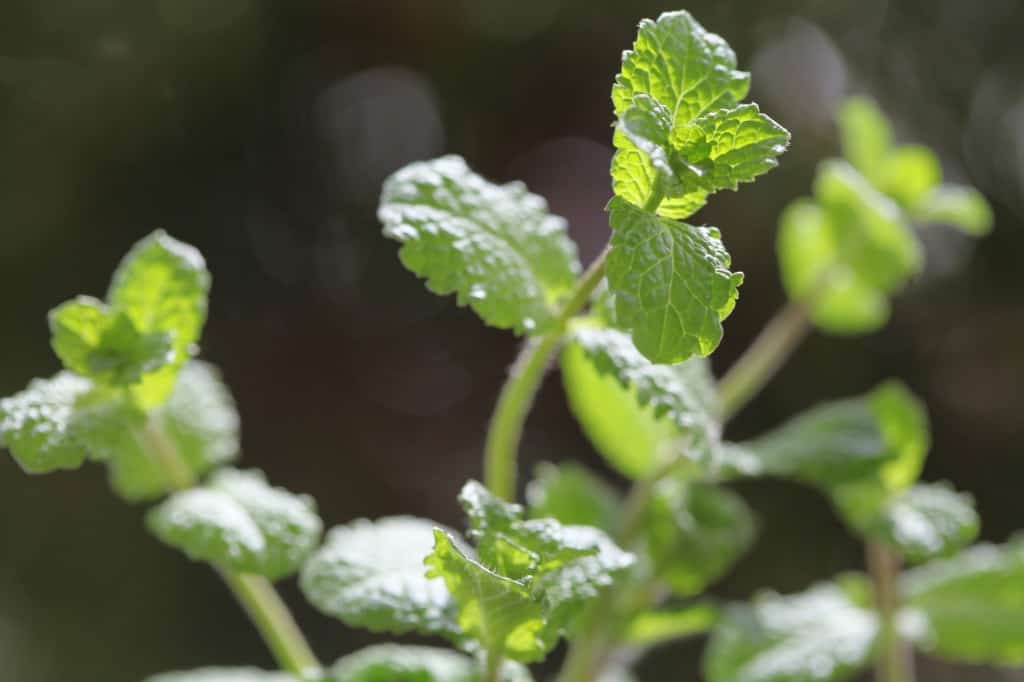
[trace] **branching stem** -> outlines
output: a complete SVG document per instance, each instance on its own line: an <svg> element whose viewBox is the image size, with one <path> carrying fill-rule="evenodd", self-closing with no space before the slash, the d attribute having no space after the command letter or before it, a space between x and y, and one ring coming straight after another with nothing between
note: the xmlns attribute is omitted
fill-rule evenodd
<svg viewBox="0 0 1024 682"><path fill-rule="evenodd" d="M260 634L280 667L300 678L313 671L319 670L321 666L286 605L270 582L262 576L234 572L218 567L218 572L231 590ZM163 426L158 418L151 416L139 436L142 444L160 465L173 487L179 491L193 487L197 482L190 468L174 444L167 436Z"/></svg>

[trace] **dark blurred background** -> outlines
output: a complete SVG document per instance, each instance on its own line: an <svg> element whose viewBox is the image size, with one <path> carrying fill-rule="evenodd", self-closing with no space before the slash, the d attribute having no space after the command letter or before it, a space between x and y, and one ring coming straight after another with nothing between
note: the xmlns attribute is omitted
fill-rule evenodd
<svg viewBox="0 0 1024 682"><path fill-rule="evenodd" d="M643 0L526 0L274 2L263 0L3 0L0 20L0 395L58 368L48 346L45 311L76 293L102 294L114 265L132 242L158 226L202 248L216 279L202 355L222 366L241 406L245 465L263 467L276 483L315 495L327 524L402 512L460 525L454 495L467 477L478 477L485 422L517 343L511 335L483 327L471 313L431 294L398 264L395 245L382 239L374 214L380 182L405 162L456 151L493 180L523 179L569 221L585 261L594 256L609 235L602 207L609 196L610 84L640 19L681 5ZM794 133L780 169L737 193L718 194L698 218L720 228L746 283L714 365L721 373L783 301L774 256L775 219L784 203L807 191L817 161L838 151L832 115L844 94L869 92L894 119L899 137L936 146L949 179L977 183L995 205L996 230L980 244L940 227L925 231L929 268L899 300L890 326L860 339L812 336L769 389L729 428L731 437L749 436L816 401L865 391L887 376L900 376L926 399L936 440L925 478L948 479L977 496L987 539L1001 541L1024 523L1021 385L1024 378L1024 230L1024 6L1016 0L895 0L743 2L718 0L684 4L708 28L726 36L754 77L752 98ZM110 496L101 468L30 479L6 456L0 458L0 679L21 682L135 682L155 671L212 664L271 663L258 638L212 573L157 544L141 527L143 508L126 506ZM741 486L762 519L762 537L752 554L714 592L742 599L761 586L790 591L862 563L861 551L817 494L779 481ZM566 408L556 376L544 387L523 444L524 473L537 461L574 458L601 468ZM282 588L322 656L330 658L373 640L311 611L289 580ZM644 682L696 680L699 642L658 650L640 670ZM1009 680L1023 675L922 660L921 680Z"/></svg>

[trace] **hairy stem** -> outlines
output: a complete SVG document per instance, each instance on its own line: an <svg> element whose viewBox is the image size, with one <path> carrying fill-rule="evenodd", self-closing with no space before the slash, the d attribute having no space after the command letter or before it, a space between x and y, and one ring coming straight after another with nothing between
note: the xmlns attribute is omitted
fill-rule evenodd
<svg viewBox="0 0 1024 682"><path fill-rule="evenodd" d="M901 638L896 621L899 604L898 578L900 566L900 558L887 547L878 543L867 543L867 562L873 583L876 606L881 619L881 631L880 644L875 663L875 674L876 682L914 682L914 665L912 648Z"/></svg>
<svg viewBox="0 0 1024 682"><path fill-rule="evenodd" d="M547 369L564 335L568 321L582 309L604 276L608 247L606 247L582 276L556 319L552 329L541 336L527 340L512 367L500 394L490 422L486 440L484 458L484 481L491 492L507 501L515 497L517 473L517 454L525 421Z"/></svg>
<svg viewBox="0 0 1024 682"><path fill-rule="evenodd" d="M721 379L718 385L718 393L723 412L723 421L730 419L761 391L803 340L810 328L805 303L790 302L779 310L750 346Z"/></svg>
<svg viewBox="0 0 1024 682"><path fill-rule="evenodd" d="M235 596L260 634L278 664L282 669L299 676L322 667L319 663L289 610L271 583L262 576L234 572L218 567L218 572ZM197 482L189 466L173 443L167 436L163 426L158 418L151 416L140 435L140 440L144 447L160 465L174 489L183 490L193 487Z"/></svg>

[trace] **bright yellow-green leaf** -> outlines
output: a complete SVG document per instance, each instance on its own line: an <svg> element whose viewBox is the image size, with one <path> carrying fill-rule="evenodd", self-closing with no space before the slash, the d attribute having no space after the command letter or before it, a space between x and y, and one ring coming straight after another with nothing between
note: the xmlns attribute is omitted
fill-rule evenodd
<svg viewBox="0 0 1024 682"><path fill-rule="evenodd" d="M938 223L950 225L969 235L978 237L986 235L991 231L994 219L992 210L988 202L982 194L972 187L959 185L940 185L925 196L914 206L913 213L915 219L925 223Z"/></svg>

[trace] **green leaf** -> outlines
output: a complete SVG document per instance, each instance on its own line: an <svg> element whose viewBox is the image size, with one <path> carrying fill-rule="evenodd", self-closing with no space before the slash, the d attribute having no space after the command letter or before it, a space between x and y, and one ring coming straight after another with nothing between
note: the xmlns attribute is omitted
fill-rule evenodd
<svg viewBox="0 0 1024 682"><path fill-rule="evenodd" d="M33 379L26 389L10 397L0 400L0 446L5 444L13 457L27 474L40 474L57 470L79 468L86 458L87 450L72 434L71 424L76 402L91 389L91 382L70 372L61 372L49 379Z"/></svg>
<svg viewBox="0 0 1024 682"><path fill-rule="evenodd" d="M564 524L593 526L608 532L613 531L619 523L620 501L618 492L603 480L583 466L575 462L564 462L557 464L542 462L536 467L534 478L527 486L526 493L530 518L552 518Z"/></svg>
<svg viewBox="0 0 1024 682"><path fill-rule="evenodd" d="M175 488L159 458L161 448L173 447L184 461L193 477L198 477L215 467L225 464L237 457L239 449L239 420L232 397L213 365L193 360L180 371L171 396L148 414L129 396L121 392L98 389L79 399L71 424L71 433L86 446L92 458L107 462L112 486L117 494L130 501L155 499Z"/></svg>
<svg viewBox="0 0 1024 682"><path fill-rule="evenodd" d="M890 380L864 396L829 402L810 409L764 435L740 445L732 445L731 459L743 461L732 473L749 476L762 475L791 477L827 489L846 483L876 480L883 490L898 491L910 486L919 476L930 443L927 416L921 403L900 383ZM742 456L734 450L742 450Z"/></svg>
<svg viewBox="0 0 1024 682"><path fill-rule="evenodd" d="M643 647L653 647L670 641L702 634L710 630L719 619L720 609L710 602L698 602L693 604L673 609L643 611L635 615L630 621L623 634L624 641L632 646Z"/></svg>
<svg viewBox="0 0 1024 682"><path fill-rule="evenodd" d="M601 374L578 342L570 341L563 350L561 356L562 378L570 408L589 439L600 454L619 472L632 479L641 478L655 470L663 457L677 448L678 430L670 420L655 418L653 405L641 406L634 389L624 388L615 377Z"/></svg>
<svg viewBox="0 0 1024 682"><path fill-rule="evenodd" d="M677 365L661 365L652 363L638 351L628 334L614 329L592 327L580 325L573 332L572 341L580 345L600 373L614 377L624 389L630 390L641 407L652 406L654 419L668 419L678 429L672 435L689 458L699 462L709 462L720 441L721 431L715 384L707 362L701 358L693 358ZM648 473L657 464L656 453L653 449L649 454L650 461L641 473ZM581 399L595 400L601 396L585 395ZM604 402L593 410L603 412ZM633 434L625 434L629 439Z"/></svg>
<svg viewBox="0 0 1024 682"><path fill-rule="evenodd" d="M921 248L916 236L903 219L898 206L875 189L849 165L842 161L832 160L820 164L815 184L816 201L799 199L789 205L781 216L777 247L783 282L790 298L809 304L812 321L823 330L839 334L863 333L878 328L889 318L889 297L903 286L922 264Z"/></svg>
<svg viewBox="0 0 1024 682"><path fill-rule="evenodd" d="M1004 545L978 545L949 559L930 562L905 574L902 582L906 605L925 621L925 634L919 644L931 654L952 660L972 663L1015 666L1024 664L1024 541L1018 538Z"/></svg>
<svg viewBox="0 0 1024 682"><path fill-rule="evenodd" d="M49 317L53 349L66 367L74 372L105 384L116 385L128 385L136 383L147 373L155 371L173 360L171 336L161 331L146 333L140 331L126 313L112 310L94 298L81 296L58 306L50 312Z"/></svg>
<svg viewBox="0 0 1024 682"><path fill-rule="evenodd" d="M938 223L950 225L972 236L979 237L987 234L991 231L994 219L992 209L983 195L972 187L957 185L940 185L925 196L914 206L913 213L916 220L926 223Z"/></svg>
<svg viewBox="0 0 1024 682"><path fill-rule="evenodd" d="M435 542L433 553L424 561L430 569L427 576L442 578L459 606L458 622L463 631L478 640L485 651L502 652L513 659L525 662L540 660L555 643L546 627L543 609L539 599L534 598L525 584L497 574L471 558L455 544L454 538L440 529L434 529Z"/></svg>
<svg viewBox="0 0 1024 682"><path fill-rule="evenodd" d="M274 580L292 574L317 545L323 528L312 499L269 486L261 472L224 469L214 474L205 486L176 493L148 513L147 524L157 537L170 546L180 549L193 559L227 567L233 570L265 576Z"/></svg>
<svg viewBox="0 0 1024 682"><path fill-rule="evenodd" d="M480 673L481 668L478 662L463 654L439 648L413 645L379 644L367 647L340 659L331 669L330 682L485 682ZM533 682L526 668L513 662L505 662L501 682Z"/></svg>
<svg viewBox="0 0 1024 682"><path fill-rule="evenodd" d="M672 130L673 155L669 159L675 174L686 187L696 186L710 193L723 189L737 189L740 182L748 182L778 166L776 157L785 152L790 140L789 132L769 117L760 112L758 105L750 103L707 113L686 126Z"/></svg>
<svg viewBox="0 0 1024 682"><path fill-rule="evenodd" d="M406 267L427 281L428 289L442 295L456 293L458 305L468 305L490 326L515 329L517 333L541 333L551 326L559 300L570 290L580 269L574 244L568 239L565 219L549 214L545 200L528 192L522 183L493 185L471 171L461 157L447 156L431 161L414 163L396 172L384 184L378 216L384 226L384 235L401 243L400 258Z"/></svg>
<svg viewBox="0 0 1024 682"><path fill-rule="evenodd" d="M265 671L254 668L218 668L210 667L184 672L173 672L163 673L148 677L145 682L296 682L296 678L287 673Z"/></svg>
<svg viewBox="0 0 1024 682"><path fill-rule="evenodd" d="M725 573L752 545L756 531L756 523L752 512L740 496L730 490L715 486L684 482L669 478L658 483L646 514L643 530L655 574L682 597L697 594Z"/></svg>
<svg viewBox="0 0 1024 682"><path fill-rule="evenodd" d="M846 98L837 115L843 154L860 172L869 177L875 177L890 148L892 135L888 121L872 99L860 96Z"/></svg>
<svg viewBox="0 0 1024 682"><path fill-rule="evenodd" d="M884 158L876 177L871 178L878 189L893 199L907 210L912 209L925 197L938 186L942 179L942 169L938 158L932 150L922 145L904 145L892 149Z"/></svg>
<svg viewBox="0 0 1024 682"><path fill-rule="evenodd" d="M308 601L323 613L336 617L349 626L366 628L374 632L442 634L455 638L458 634L452 598L442 580L427 578L423 560L432 552L434 523L411 517L387 517L375 521L359 520L331 529L323 546L308 559L302 569L300 586Z"/></svg>
<svg viewBox="0 0 1024 682"><path fill-rule="evenodd" d="M685 11L663 13L656 21L642 20L633 49L624 53L622 66L612 90L613 109L620 122L614 140L617 151L612 166L613 188L617 196L637 206L643 206L652 193L660 168L662 177L672 177L665 167L667 155L665 134L636 136L638 113L658 108L658 127L664 131L683 128L702 115L717 109L734 107L745 96L749 88L749 74L735 70L736 56L722 38L707 31ZM687 186L677 181L672 185L658 209L659 214L674 218L686 218L703 205L708 191L692 184ZM652 141L659 149L651 149L644 140Z"/></svg>
<svg viewBox="0 0 1024 682"><path fill-rule="evenodd" d="M136 396L146 408L160 404L174 388L176 372L195 352L195 346L206 320L211 279L203 257L197 249L170 236L161 230L157 230L134 245L122 260L113 276L107 296L107 301L111 309L128 316L139 331L145 334L161 333L171 336L173 358L163 369L147 376L136 390Z"/></svg>
<svg viewBox="0 0 1024 682"><path fill-rule="evenodd" d="M874 484L864 485L850 484L833 491L833 497L845 520L858 532L868 538L888 544L910 562L917 563L933 557L953 554L972 542L976 538L980 528L980 521L970 495L956 492L949 484L918 484L894 495L878 494L882 487Z"/></svg>
<svg viewBox="0 0 1024 682"><path fill-rule="evenodd" d="M751 604L729 608L713 631L703 662L704 673L708 682L837 682L853 677L870 659L879 630L877 618L873 611L861 607L838 584L826 583L817 585L802 593L784 596L769 592L757 596Z"/></svg>
<svg viewBox="0 0 1024 682"><path fill-rule="evenodd" d="M618 122L614 142L617 152L612 164L614 194L637 207L643 207L656 191L665 195L656 212L670 218L686 218L703 205L709 193L748 181L778 165L774 159L788 146L789 133L758 110L755 104L736 106L749 90L749 74L735 70L736 56L721 37L707 32L687 12L663 13L656 22L645 20L640 24L633 50L624 53L622 69L613 87L612 98Z"/></svg>
<svg viewBox="0 0 1024 682"><path fill-rule="evenodd" d="M731 260L714 228L692 226L656 217L616 197L610 201L610 221L613 231L607 273L610 289L615 296L617 321L625 328L631 330L636 347L654 363L677 363L695 355L707 356L716 348L722 337L722 322L734 308L743 275L729 271Z"/></svg>
<svg viewBox="0 0 1024 682"><path fill-rule="evenodd" d="M596 597L634 562L634 557L618 548L600 530L587 526L562 525L553 519L523 520L523 507L500 500L477 482L469 481L458 496L470 519L470 537L478 542L477 556L458 544L451 534L435 528L434 552L424 561L431 569L428 577L442 577L458 606L458 623L464 632L478 641L482 650L525 662L540 660L554 645L559 637L571 628L587 603Z"/></svg>

